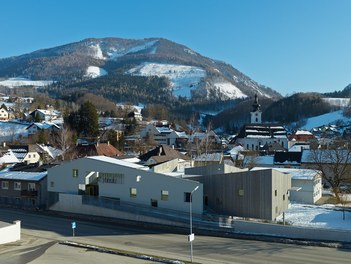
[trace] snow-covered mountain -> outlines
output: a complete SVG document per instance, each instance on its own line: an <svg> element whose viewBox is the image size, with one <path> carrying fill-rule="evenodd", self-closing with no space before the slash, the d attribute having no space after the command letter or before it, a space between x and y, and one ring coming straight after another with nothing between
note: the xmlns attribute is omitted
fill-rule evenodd
<svg viewBox="0 0 351 264"><path fill-rule="evenodd" d="M169 86L164 88L170 89L173 95L185 97L189 99L195 96L199 98L225 100L231 99L244 98L257 94L264 97L277 98L282 97L279 93L254 81L230 65L223 62L208 58L185 46L160 38L138 39L105 38L101 39L87 39L74 43L52 48L35 51L31 53L15 57L0 59L0 78L3 82L0 85L14 87L8 84L8 78L15 76L24 76L30 81L42 80L50 82L70 79L74 80L94 78L110 75L110 73L121 72L126 75L137 76L155 76L164 77L169 80ZM36 82L31 84L35 86Z"/></svg>

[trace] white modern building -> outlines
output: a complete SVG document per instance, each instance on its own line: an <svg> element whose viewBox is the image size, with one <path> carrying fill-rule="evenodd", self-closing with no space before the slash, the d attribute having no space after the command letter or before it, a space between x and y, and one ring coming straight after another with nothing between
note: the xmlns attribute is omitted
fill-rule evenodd
<svg viewBox="0 0 351 264"><path fill-rule="evenodd" d="M320 172L315 170L309 169L301 169L279 168L274 168L283 173L291 175L291 181L292 181L291 185L297 189L290 192L289 200L293 202L303 203L310 204L315 204L322 196L322 192L323 188L322 183L322 177Z"/></svg>
<svg viewBox="0 0 351 264"><path fill-rule="evenodd" d="M203 185L197 181L189 180L154 172L147 167L127 162L123 160L102 156L91 156L66 162L61 165L48 169L48 190L50 193L92 196L106 197L118 201L130 203L138 205L155 207L185 212L189 212L190 193L198 186L199 186L192 200L193 213L202 214L203 210Z"/></svg>

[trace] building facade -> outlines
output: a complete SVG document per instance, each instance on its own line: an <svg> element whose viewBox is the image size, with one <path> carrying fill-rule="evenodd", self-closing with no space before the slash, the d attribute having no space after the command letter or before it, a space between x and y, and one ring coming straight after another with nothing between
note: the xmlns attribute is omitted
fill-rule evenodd
<svg viewBox="0 0 351 264"><path fill-rule="evenodd" d="M203 210L203 189L202 184L196 181L187 180L158 173L153 172L146 167L113 158L101 156L91 156L66 162L59 166L48 169L48 191L51 193L62 193L80 195L86 195L106 197L138 205L149 206L181 211L185 212L189 212L189 194L198 186L197 194L193 198L192 204L194 213L202 214Z"/></svg>
<svg viewBox="0 0 351 264"><path fill-rule="evenodd" d="M288 209L289 199L289 191L291 188L291 176L272 169L262 169L255 171L245 171L220 174L215 174L200 176L194 176L192 179L202 182L204 186L204 195L205 205L220 214L250 218L273 220Z"/></svg>

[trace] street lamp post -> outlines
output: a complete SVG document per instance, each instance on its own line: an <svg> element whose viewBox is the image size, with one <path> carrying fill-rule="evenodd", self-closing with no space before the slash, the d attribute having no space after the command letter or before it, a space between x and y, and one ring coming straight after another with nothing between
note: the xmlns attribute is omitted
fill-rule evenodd
<svg viewBox="0 0 351 264"><path fill-rule="evenodd" d="M190 259L192 263L193 261L193 249L192 242L194 239L194 235L192 231L192 196L195 191L200 187L198 186L197 186L191 191L190 196L190 233L189 237L190 247Z"/></svg>

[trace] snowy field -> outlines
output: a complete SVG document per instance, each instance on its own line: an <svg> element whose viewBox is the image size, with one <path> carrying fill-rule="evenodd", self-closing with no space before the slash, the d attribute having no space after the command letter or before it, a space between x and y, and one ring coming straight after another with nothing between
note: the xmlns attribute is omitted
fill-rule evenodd
<svg viewBox="0 0 351 264"><path fill-rule="evenodd" d="M309 118L306 123L301 129L311 130L313 128L318 127L324 125L335 124L335 122L339 120L344 122L348 122L349 120L350 119L344 116L343 117L343 112L344 111L340 110L338 111L327 113L323 115L318 116Z"/></svg>
<svg viewBox="0 0 351 264"><path fill-rule="evenodd" d="M285 213L285 221L294 226L298 226L320 228L332 229L347 230L351 230L351 208L346 206L345 216L345 220L343 220L343 214L342 207L337 207L333 205L329 204L321 205L313 205L292 203L289 209ZM277 218L277 221L283 221L283 215Z"/></svg>

